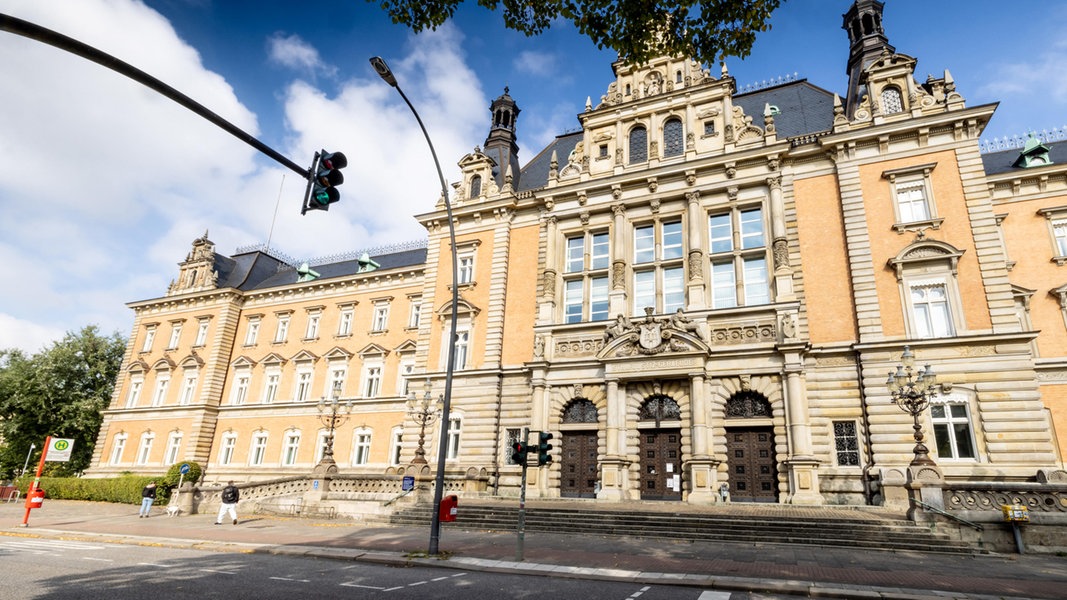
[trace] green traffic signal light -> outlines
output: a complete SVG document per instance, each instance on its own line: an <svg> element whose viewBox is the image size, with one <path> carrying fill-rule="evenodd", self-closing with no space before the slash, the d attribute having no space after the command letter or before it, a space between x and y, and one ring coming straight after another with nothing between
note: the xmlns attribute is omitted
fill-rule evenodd
<svg viewBox="0 0 1067 600"><path fill-rule="evenodd" d="M554 438L552 433L544 432L539 432L538 437L538 444L537 448L538 454L538 466L542 466L553 461L549 453L553 446L547 442Z"/></svg>

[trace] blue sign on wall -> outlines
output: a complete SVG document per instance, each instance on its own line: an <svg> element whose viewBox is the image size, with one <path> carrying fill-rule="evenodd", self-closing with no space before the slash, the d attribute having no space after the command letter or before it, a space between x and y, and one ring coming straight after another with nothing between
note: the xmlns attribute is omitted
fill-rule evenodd
<svg viewBox="0 0 1067 600"><path fill-rule="evenodd" d="M414 484L415 478L412 476L404 476L402 482L402 491L410 491L414 489Z"/></svg>

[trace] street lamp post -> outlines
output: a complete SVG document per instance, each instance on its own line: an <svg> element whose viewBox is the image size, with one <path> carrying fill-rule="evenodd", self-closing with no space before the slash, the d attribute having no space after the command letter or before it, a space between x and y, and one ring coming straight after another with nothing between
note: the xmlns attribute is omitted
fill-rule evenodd
<svg viewBox="0 0 1067 600"><path fill-rule="evenodd" d="M452 384L455 362L455 348L458 314L458 262L455 250L456 246L455 229L451 204L447 187L433 144L421 119L415 108L399 86L395 77L382 57L372 57L369 62L385 82L396 89L415 117L429 146L440 181L442 197L446 211L451 251L451 327L441 412L441 430L439 439L430 537L428 554L436 556L439 552L440 524L440 507L443 495L445 462L447 455L447 450Z"/></svg>
<svg viewBox="0 0 1067 600"><path fill-rule="evenodd" d="M919 418L922 413L929 405L930 398L937 377L928 363L922 370L914 371L915 357L907 345L900 359L902 363L890 372L886 384L896 405L912 416L915 442L914 457L910 466L935 465L924 442L924 438Z"/></svg>
<svg viewBox="0 0 1067 600"><path fill-rule="evenodd" d="M342 404L339 402L340 388L339 383L334 386L329 402L323 397L317 406L320 420L327 429L326 443L322 458L318 464L329 466L335 464L333 453L334 436L336 428L344 424L350 417L352 407L351 400Z"/></svg>
<svg viewBox="0 0 1067 600"><path fill-rule="evenodd" d="M424 448L426 425L431 425L440 415L440 401L434 404L431 389L431 383L428 377L425 383L425 393L420 401L414 391L410 392L407 404L408 414L420 428L418 444L412 464L427 465Z"/></svg>
<svg viewBox="0 0 1067 600"><path fill-rule="evenodd" d="M24 466L20 474L20 477L24 476L28 467L28 463L33 452L36 447L35 443L31 443L31 444L24 463Z"/></svg>

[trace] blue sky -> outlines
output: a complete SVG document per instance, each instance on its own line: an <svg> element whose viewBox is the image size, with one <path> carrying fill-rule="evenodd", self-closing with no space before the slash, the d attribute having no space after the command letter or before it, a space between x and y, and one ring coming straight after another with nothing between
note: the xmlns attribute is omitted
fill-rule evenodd
<svg viewBox="0 0 1067 600"><path fill-rule="evenodd" d="M461 8L454 23L417 36L391 22L376 4L357 0L0 0L0 12L41 24L109 52L176 87L301 165L309 162L315 149L344 150L350 160L340 202L327 213L298 214L304 183L295 174L179 106L102 67L18 36L0 31L0 211L0 348L16 347L32 352L89 323L127 335L133 318L127 302L162 296L194 239L208 230L221 253L264 241L295 258L312 258L426 237L412 215L430 210L440 188L424 141L403 101L374 74L367 59L383 55L426 123L449 180L457 179L456 161L486 138L491 100L507 86L522 111L517 124L521 162L529 160L556 135L573 129L588 96L596 103L612 79L613 52L599 49L564 22L540 37L528 38L504 28L500 16L473 5ZM984 138L1012 135L1067 125L1067 38L1061 34L1067 3L1041 3L1041 13L994 0L886 0L884 26L897 51L918 58L917 78L950 70L969 106L1001 102ZM794 73L829 91L844 92L848 43L840 19L852 0L786 0L746 60L728 59L727 65L740 86Z"/></svg>

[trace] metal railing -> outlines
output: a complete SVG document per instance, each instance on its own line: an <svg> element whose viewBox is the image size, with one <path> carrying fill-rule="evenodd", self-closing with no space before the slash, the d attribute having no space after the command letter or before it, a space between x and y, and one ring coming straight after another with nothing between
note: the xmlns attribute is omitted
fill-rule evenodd
<svg viewBox="0 0 1067 600"><path fill-rule="evenodd" d="M932 512L973 528L978 531L983 531L984 527L981 525L952 514L914 498L910 499L913 504L918 505L925 510Z"/></svg>

